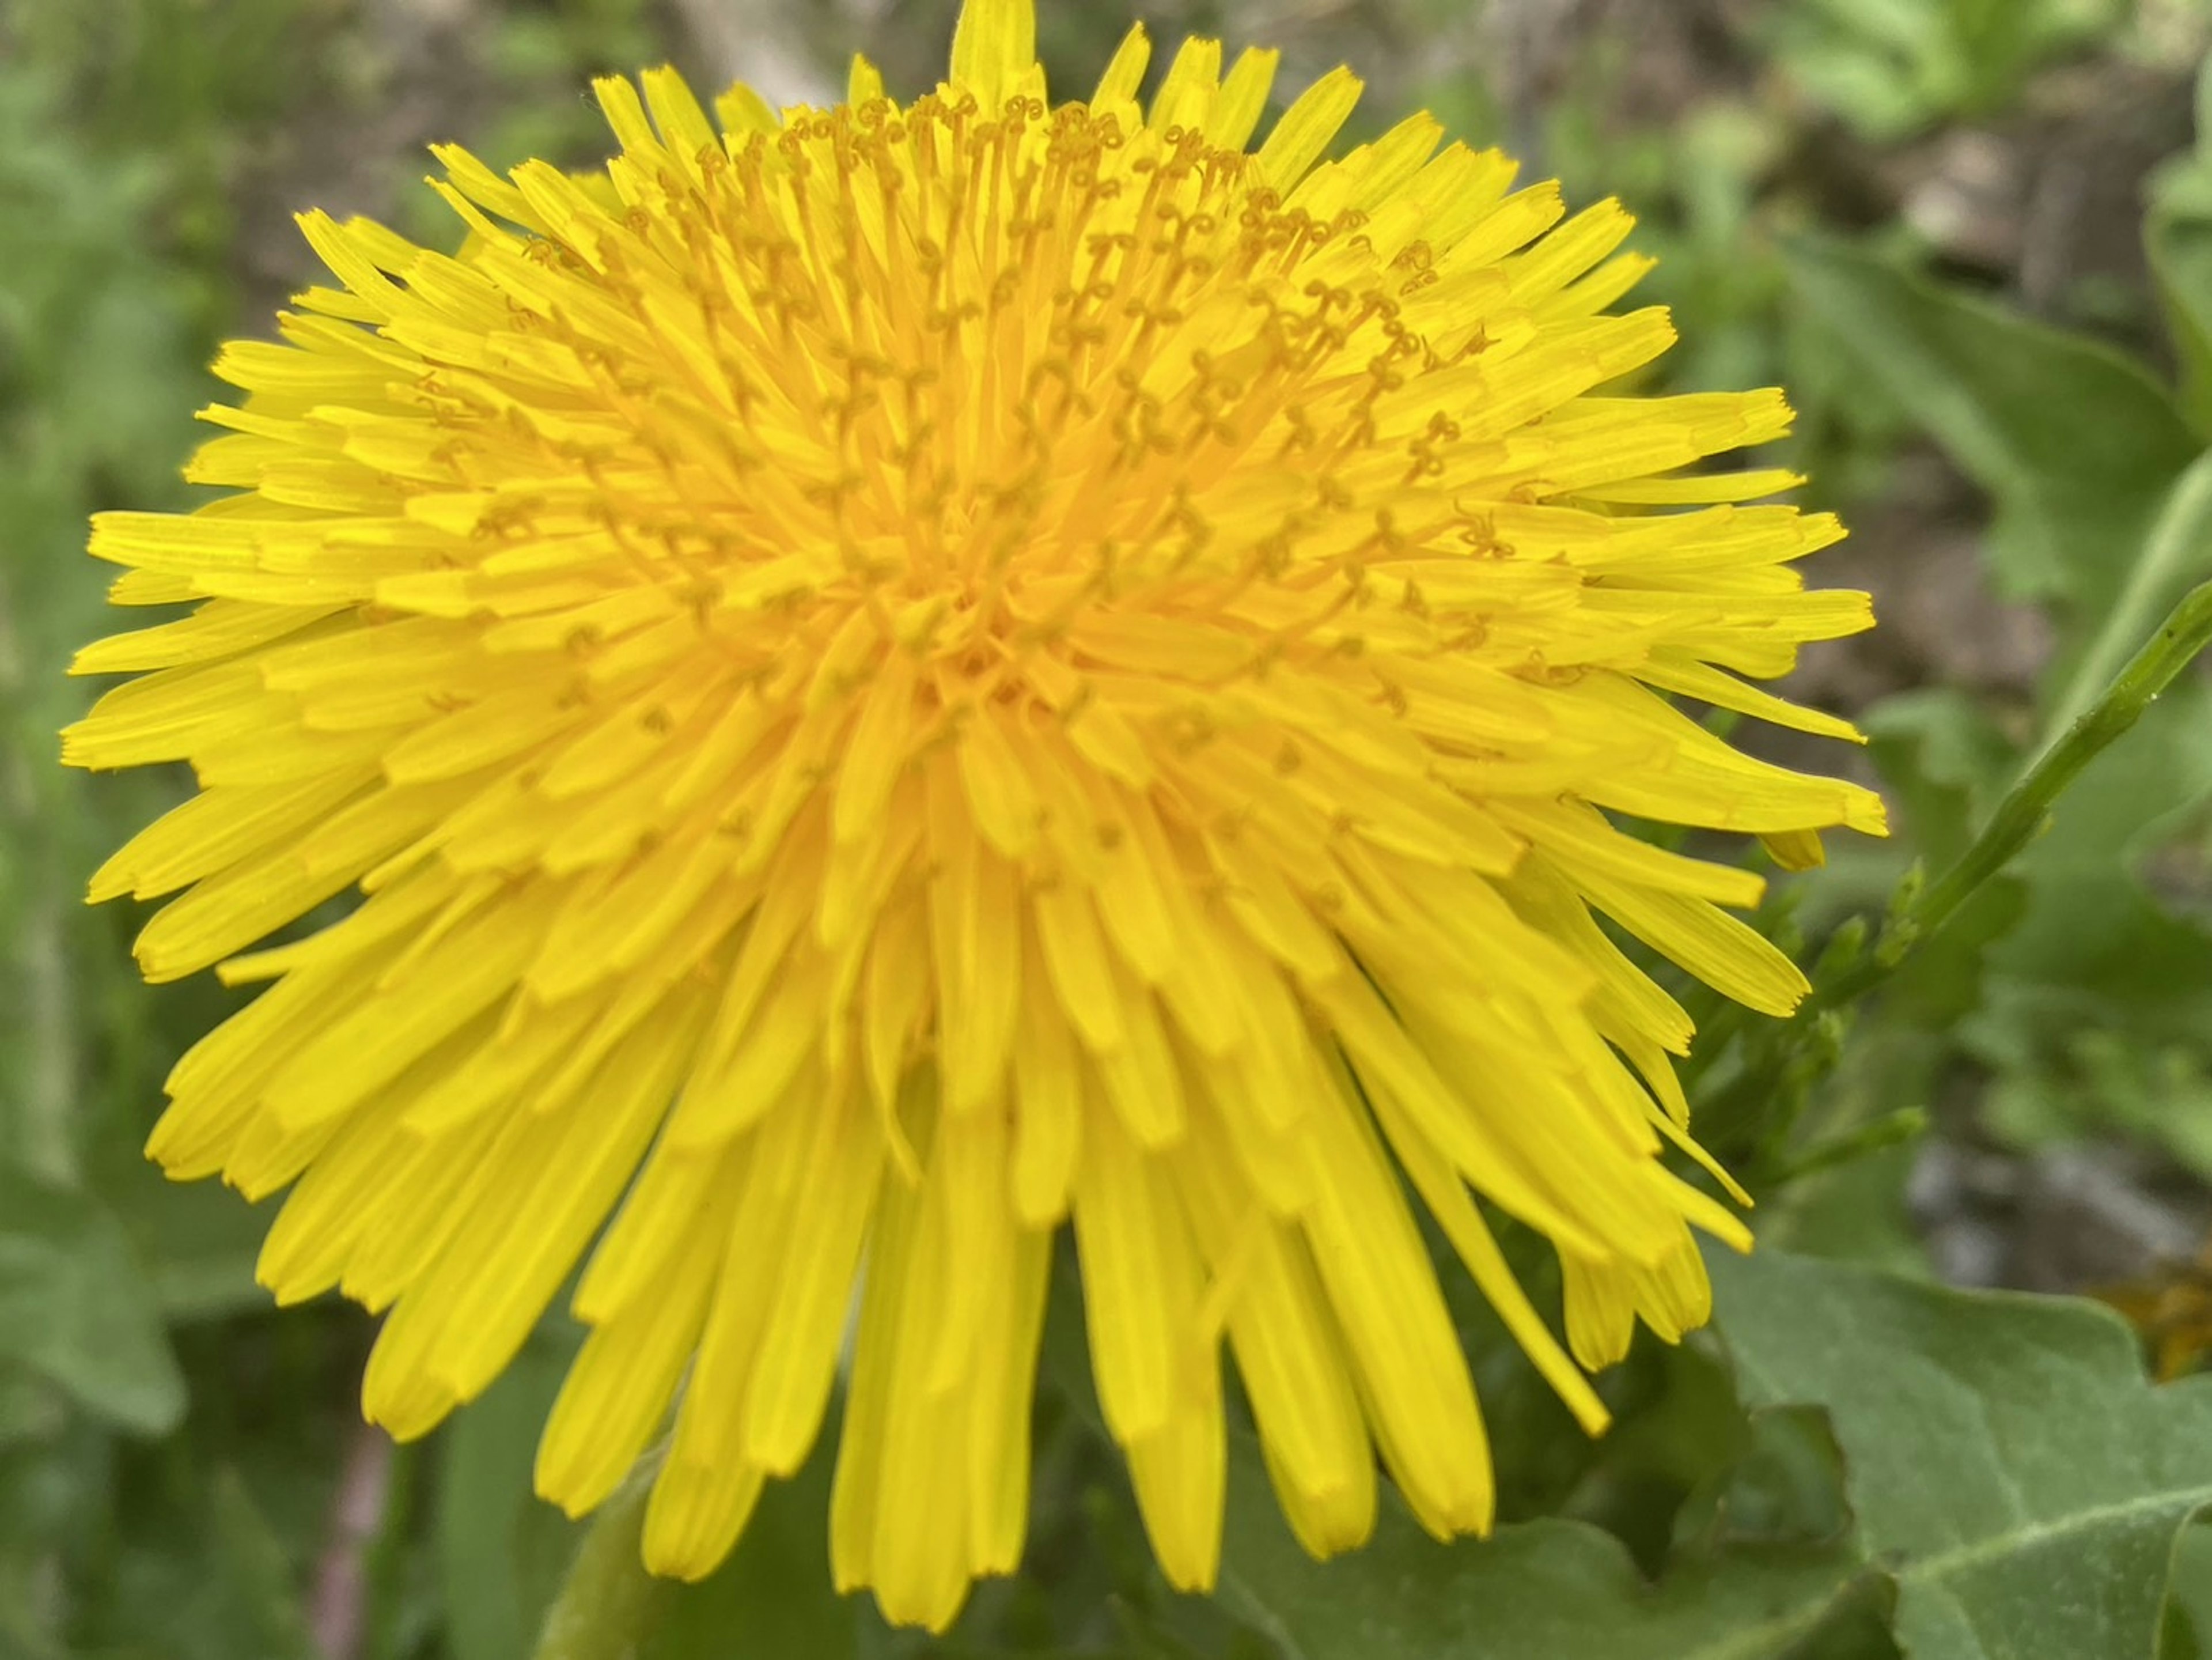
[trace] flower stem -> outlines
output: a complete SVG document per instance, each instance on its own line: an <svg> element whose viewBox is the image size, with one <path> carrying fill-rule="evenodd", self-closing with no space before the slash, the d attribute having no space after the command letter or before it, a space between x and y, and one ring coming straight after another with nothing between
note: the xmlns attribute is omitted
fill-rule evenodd
<svg viewBox="0 0 2212 1660"><path fill-rule="evenodd" d="M579 1547L542 1627L532 1660L636 1660L659 1619L664 1583L647 1572L641 1554L641 1537L652 1486L661 1460L659 1453L648 1453L597 1512Z"/></svg>
<svg viewBox="0 0 2212 1660"><path fill-rule="evenodd" d="M1942 929L1975 893L2041 832L2058 797L2098 754L2132 727L2163 690L2212 642L2212 581L2188 593L2108 687L2021 775L1971 847L1949 869L1919 891L1903 907L1875 948L1826 984L1818 986L1798 1011L1798 1019L1853 1001L1887 979L1917 947Z"/></svg>

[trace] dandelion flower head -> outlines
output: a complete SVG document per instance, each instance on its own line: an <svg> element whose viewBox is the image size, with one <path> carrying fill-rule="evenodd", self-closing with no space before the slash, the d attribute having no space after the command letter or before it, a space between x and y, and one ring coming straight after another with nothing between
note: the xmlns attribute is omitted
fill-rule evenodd
<svg viewBox="0 0 2212 1660"><path fill-rule="evenodd" d="M1359 83L1340 69L1307 88L1253 149L1277 57L1188 40L1143 104L1147 39L1133 29L1087 101L1048 102L1028 0L969 0L943 86L901 105L860 59L842 106L775 111L740 85L706 112L671 70L597 87L620 153L590 178L532 161L503 178L455 148L432 185L467 227L453 257L363 221L301 220L334 278L216 366L239 389L187 476L228 492L187 514L103 514L92 537L121 603L196 608L86 649L79 672L130 672L64 739L78 765L189 762L200 789L99 871L92 897L176 893L137 945L147 976L268 983L177 1064L149 1152L172 1173L285 1196L258 1271L283 1302L337 1289L385 1316L363 1385L371 1419L420 1436L498 1375L571 1274L585 1341L544 1433L537 1486L573 1513L597 1505L674 1417L643 1530L653 1569L698 1577L731 1550L763 1484L802 1463L832 1406L856 1286L830 1526L834 1572L899 1620L939 1626L1023 1551L1034 1376L1054 1239L1071 1224L1098 1398L1167 1576L1199 1588L1216 1572L1225 1468L1223 1352L1234 1359L1285 1516L1316 1554L1369 1533L1381 1467L1437 1535L1486 1530L1493 1483L1475 1392L1413 1206L1422 1206L1535 1365L1589 1428L1606 1415L1584 1373L1621 1355L1638 1320L1671 1341L1709 1311L1692 1229L1747 1244L1736 1213L1662 1161L1669 1144L1702 1162L1673 1068L1692 1024L1615 941L1625 933L1754 1010L1786 1012L1807 989L1791 962L1739 918L1761 880L1626 834L1617 818L1762 836L1785 864L1815 860L1823 827L1881 828L1873 796L1745 757L1674 706L1677 696L1839 738L1851 729L1749 684L1870 620L1863 594L1805 591L1791 562L1841 535L1832 518L1759 502L1796 479L1699 464L1786 430L1778 392L1644 397L1616 389L1673 339L1662 310L1614 308L1644 271L1615 203L1577 212L1419 115L1327 161ZM1548 1237L1565 1269L1564 1344L1508 1270L1486 1207Z"/></svg>

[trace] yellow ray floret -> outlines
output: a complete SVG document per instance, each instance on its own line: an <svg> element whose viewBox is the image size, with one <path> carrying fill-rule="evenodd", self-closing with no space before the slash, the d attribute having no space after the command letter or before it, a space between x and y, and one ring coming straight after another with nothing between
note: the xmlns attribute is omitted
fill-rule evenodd
<svg viewBox="0 0 2212 1660"><path fill-rule="evenodd" d="M1140 103L1149 42L1133 30L1087 104L1048 102L1026 0L974 0L959 21L948 82L903 106L858 61L846 106L776 112L742 87L703 108L671 70L598 86L620 153L589 179L534 161L503 178L454 149L434 185L468 228L457 257L311 213L301 223L335 278L216 367L241 392L190 475L229 493L191 515L101 514L91 551L126 568L116 599L198 609L87 648L81 672L131 673L64 737L78 765L188 762L204 788L103 866L92 896L177 894L138 944L146 974L270 982L178 1064L150 1152L173 1172L289 1194L259 1269L282 1301L337 1288L387 1315L364 1388L373 1418L417 1435L494 1378L578 1263L586 1342L544 1438L539 1491L575 1512L598 1504L674 1414L643 1541L654 1569L698 1576L729 1551L763 1485L799 1465L830 1409L857 1284L830 1547L840 1584L872 1586L891 1618L943 1627L977 1575L1011 1571L1024 1535L1029 1411L1051 1249L1072 1222L1101 1402L1169 1578L1209 1584L1222 1523L1224 1344L1240 1372L1289 1523L1317 1554L1358 1544L1375 1517L1377 1461L1438 1535L1489 1526L1492 1476L1474 1392L1415 1215L1419 1198L1539 1369L1590 1430L1606 1416L1582 1369L1617 1359L1639 1320L1671 1341L1707 1310L1692 1227L1744 1245L1735 1215L1662 1162L1669 1145L1702 1162L1672 1070L1691 1025L1602 920L1739 1000L1780 1014L1805 993L1799 970L1740 918L1759 881L1632 837L1608 813L1760 836L1785 865L1816 862L1822 828L1882 829L1870 794L1744 757L1673 706L1677 695L1839 738L1849 726L1757 690L1806 643L1867 626L1863 596L1803 590L1793 562L1841 534L1832 520L1758 502L1796 480L1701 464L1787 429L1778 393L1638 398L1616 388L1673 339L1663 312L1608 310L1643 271L1617 204L1577 215L1419 116L1330 162L1359 83L1340 70L1292 99L1255 151L1276 57L1186 42ZM1492 1231L1502 1214L1547 1235L1565 1272L1564 1340L1517 1286ZM340 895L342 919L239 955Z"/></svg>

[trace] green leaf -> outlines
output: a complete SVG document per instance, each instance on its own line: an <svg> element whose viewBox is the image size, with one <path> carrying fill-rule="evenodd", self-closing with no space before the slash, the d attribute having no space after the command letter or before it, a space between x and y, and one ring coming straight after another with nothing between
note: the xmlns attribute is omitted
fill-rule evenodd
<svg viewBox="0 0 2212 1660"><path fill-rule="evenodd" d="M1325 1564L1307 1558L1279 1517L1255 1446L1244 1436L1234 1444L1220 1590L1228 1605L1278 1645L1287 1660L1378 1660L1381 1656L1458 1660L1810 1660L1836 1623L1863 1616L1856 1590L1867 1571L1843 1551L1793 1548L1734 1551L1678 1570L1655 1589L1614 1536L1584 1523L1550 1518L1500 1529L1489 1541L1432 1541L1390 1501L1370 1544Z"/></svg>
<svg viewBox="0 0 2212 1660"><path fill-rule="evenodd" d="M738 1655L806 1657L806 1660L836 1660L856 1653L858 1599L838 1596L830 1579L827 1548L830 1486L834 1465L833 1438L823 1435L806 1465L791 1479L768 1485L731 1558L712 1577L695 1586L671 1587L664 1598L657 1630L641 1648L639 1660L719 1660Z"/></svg>
<svg viewBox="0 0 2212 1660"><path fill-rule="evenodd" d="M2183 403L2200 434L2212 435L2212 57L2199 69L2196 97L2197 142L2195 150L2168 163L2152 176L2145 229L2146 250L2182 370Z"/></svg>
<svg viewBox="0 0 2212 1660"><path fill-rule="evenodd" d="M2062 623L2062 666L2047 684L2039 747L2088 706L2182 593L2212 575L2212 464L2172 401L2136 362L2093 342L2060 332L1829 242L1803 242L1791 252L1792 279L1844 351L1994 496L1998 520L1989 552L1994 571L2014 591L2048 598ZM2080 1034L2105 1030L2147 1046L2185 1045L2203 1054L2212 1027L2212 935L2153 898L2134 867L2172 840L2176 819L2212 794L2212 696L2199 677L2183 677L2148 708L2127 738L2100 754L2057 805L2047 830L2013 862L2006 885L1993 885L1894 991L1929 1022L1954 1031L2018 1100L2058 1087L2083 1104L2100 1098L2077 1066ZM1960 717L1957 702L1937 694L1874 717L1877 753L1917 835L1951 842L2009 782L2000 742Z"/></svg>
<svg viewBox="0 0 2212 1660"><path fill-rule="evenodd" d="M2158 1146L2201 1181L2212 1182L2212 1073L2199 1051L2179 1044L2155 1044L2134 1033L2090 1027L2069 1034L2065 1043L2034 1042L2033 1010L2023 1007L2009 1020L1977 1022L1974 1032L1976 1057L1993 1061L1999 1074L1985 1099L1980 1122L2008 1146L2034 1149L2078 1140L2089 1134L2118 1131Z"/></svg>
<svg viewBox="0 0 2212 1660"><path fill-rule="evenodd" d="M640 1557L640 1535L661 1452L649 1453L598 1512L571 1556L529 1653L536 1660L717 1660L736 1654L792 1655L829 1660L857 1654L863 1625L859 1599L839 1596L830 1578L826 1547L835 1447L828 1436L819 1438L805 1465L789 1480L769 1482L730 1557L705 1581L687 1584L648 1576Z"/></svg>
<svg viewBox="0 0 2212 1660"><path fill-rule="evenodd" d="M110 1509L88 1554L72 1564L71 1587L76 1605L67 1628L71 1641L105 1660L313 1660L316 1651L305 1618L302 1589L327 1512L276 1522L270 1487L240 1462L202 1460L191 1436L184 1434L109 1482L93 1502Z"/></svg>
<svg viewBox="0 0 2212 1660"><path fill-rule="evenodd" d="M1790 249L1790 275L1807 306L1826 323L1838 348L1911 414L1996 501L1998 515L1993 555L1997 575L2013 594L2057 599L2078 635L2109 613L2130 568L2129 554L2141 545L2166 496L2200 447L2171 398L2139 364L2110 349L1892 268L1866 253L1829 240L1805 239Z"/></svg>
<svg viewBox="0 0 2212 1660"><path fill-rule="evenodd" d="M242 1635L250 1635L252 1653L272 1660L313 1660L317 1650L310 1635L286 1551L236 1469L221 1470L211 1485L212 1562L219 1590L226 1595Z"/></svg>
<svg viewBox="0 0 2212 1660"><path fill-rule="evenodd" d="M2201 1523L2185 1530L2178 1541L2169 1576L2168 1601L2162 1633L2166 1645L2161 1649L2161 1660L2203 1660L2212 1654L2212 1527Z"/></svg>
<svg viewBox="0 0 2212 1660"><path fill-rule="evenodd" d="M120 1224L94 1198L84 1193L49 1185L0 1165L0 1359L16 1361L45 1376L85 1408L127 1430L149 1435L166 1433L181 1420L186 1402L184 1382L161 1326L155 1296Z"/></svg>
<svg viewBox="0 0 2212 1660"><path fill-rule="evenodd" d="M125 1225L148 1268L165 1318L172 1326L272 1308L271 1294L254 1280L254 1267L274 1207L242 1203L237 1192L219 1183L175 1183L167 1179L143 1153L143 1128L135 1114L126 1126L113 1122L125 1115L114 1113L90 1118L85 1180Z"/></svg>
<svg viewBox="0 0 2212 1660"><path fill-rule="evenodd" d="M1931 687L1892 696L1875 705L1860 721L1888 797L1905 813L1913 845L1922 857L1940 869L1964 853L2019 764L2018 749L1975 701L1957 688Z"/></svg>
<svg viewBox="0 0 2212 1660"><path fill-rule="evenodd" d="M2183 1529L2212 1501L2212 1377L2154 1388L2145 1377L2133 1335L2114 1313L2087 1302L1945 1289L1860 1268L1763 1250L1748 1259L1712 1255L1718 1319L1748 1405L1816 1405L1826 1412L1843 1456L1861 1550L1897 1580L1899 1636L1914 1660L1997 1660L1997 1657L2154 1655L2170 1561Z"/></svg>
<svg viewBox="0 0 2212 1660"><path fill-rule="evenodd" d="M1887 800L1899 813L1907 843L1929 866L1943 870L1965 853L2021 766L2017 748L1970 696L1954 688L1928 688L1885 698L1863 719ZM1948 1028L1982 1002L1985 949L2021 921L2027 898L2022 883L2012 877L1999 877L1984 885L1935 939L1927 941L1893 980L1887 994L1889 1005L1920 1027Z"/></svg>
<svg viewBox="0 0 2212 1660"><path fill-rule="evenodd" d="M2158 511L2112 601L2051 707L2045 725L2046 740L2053 739L2094 703L2161 620L2190 590L2212 575L2212 452L2206 452L2183 470L2160 499Z"/></svg>
<svg viewBox="0 0 2212 1660"><path fill-rule="evenodd" d="M2212 694L2199 678L2179 679L2145 714L2136 730L2097 757L2056 805L2048 830L2014 863L2014 872L2028 891L2028 906L2019 922L1986 956L1991 978L1990 1020L2031 1022L2029 1036L2039 1044L2060 1037L2069 1025L2124 1028L2147 1041L2202 1043L2212 1028L2212 937L2190 919L2168 915L2138 879L2136 866L2169 838L2162 822L2194 806L2212 786Z"/></svg>
<svg viewBox="0 0 2212 1660"><path fill-rule="evenodd" d="M1776 60L1816 96L1872 139L1893 142L1948 116L1988 114L2008 106L2031 73L2046 59L2111 29L2125 14L2124 0L1791 0L1773 8L1766 26Z"/></svg>
<svg viewBox="0 0 2212 1660"><path fill-rule="evenodd" d="M534 1494L532 1475L538 1438L575 1348L573 1336L553 1327L540 1329L486 1395L460 1410L442 1435L434 1529L439 1572L447 1614L447 1642L454 1660L521 1660L531 1652L546 1609L573 1556L582 1529Z"/></svg>

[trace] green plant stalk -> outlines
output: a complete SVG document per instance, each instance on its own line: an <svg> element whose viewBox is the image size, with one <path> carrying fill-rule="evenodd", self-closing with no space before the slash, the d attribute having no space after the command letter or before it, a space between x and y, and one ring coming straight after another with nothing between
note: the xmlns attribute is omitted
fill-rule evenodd
<svg viewBox="0 0 2212 1660"><path fill-rule="evenodd" d="M1805 1021L1822 1010L1849 1004L1885 982L1919 946L1940 931L1978 891L2007 866L2043 830L2059 796L2100 752L2131 728L2158 695L2212 642L2212 581L2188 592L2105 691L2033 763L2013 787L1974 842L1948 871L1930 883L1906 906L1873 950L1830 982L1817 986L1794 1018Z"/></svg>
<svg viewBox="0 0 2212 1660"><path fill-rule="evenodd" d="M648 1573L642 1562L641 1541L651 1489L665 1455L665 1448L648 1453L595 1514L549 1610L532 1660L635 1660L658 1621L665 1583Z"/></svg>

